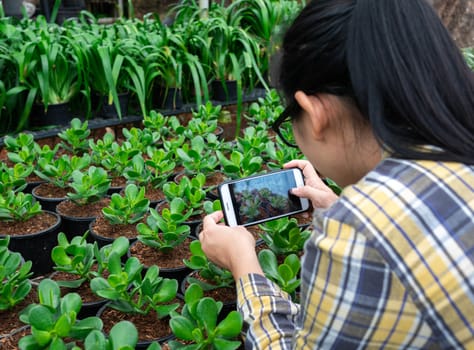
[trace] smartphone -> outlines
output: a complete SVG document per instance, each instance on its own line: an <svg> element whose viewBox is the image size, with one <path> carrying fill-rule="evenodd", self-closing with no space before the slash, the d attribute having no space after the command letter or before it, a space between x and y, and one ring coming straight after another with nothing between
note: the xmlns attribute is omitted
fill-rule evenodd
<svg viewBox="0 0 474 350"><path fill-rule="evenodd" d="M229 226L237 226L239 225L248 226L306 211L309 207L309 203L308 199L298 197L291 194L290 190L295 187L304 186L304 180L302 172L299 168L291 168L268 173L225 182L218 186L219 195L226 224Z"/></svg>

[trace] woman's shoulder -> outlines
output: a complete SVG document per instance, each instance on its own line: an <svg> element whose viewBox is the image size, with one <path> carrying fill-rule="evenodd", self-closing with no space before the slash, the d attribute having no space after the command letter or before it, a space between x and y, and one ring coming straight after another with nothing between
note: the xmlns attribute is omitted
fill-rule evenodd
<svg viewBox="0 0 474 350"><path fill-rule="evenodd" d="M341 197L347 200L360 203L368 201L383 205L397 198L408 205L416 198L420 200L437 200L446 195L458 197L458 200L467 201L474 198L474 167L460 163L423 160L409 160L393 158L386 158L379 165L356 184L345 189Z"/></svg>
<svg viewBox="0 0 474 350"><path fill-rule="evenodd" d="M418 227L421 231L428 230L437 223L445 220L463 222L474 215L474 167L458 163L407 160L388 158L383 161L372 171L357 183L344 189L339 200L328 210L324 214L325 219L331 219L361 229L366 232L386 232L404 230L404 226ZM417 229L409 231L415 233Z"/></svg>

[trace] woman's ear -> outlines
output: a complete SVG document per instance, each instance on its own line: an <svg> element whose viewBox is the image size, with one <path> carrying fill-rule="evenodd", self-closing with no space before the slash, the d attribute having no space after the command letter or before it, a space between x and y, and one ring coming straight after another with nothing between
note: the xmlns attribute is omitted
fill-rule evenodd
<svg viewBox="0 0 474 350"><path fill-rule="evenodd" d="M295 98L298 103L305 113L309 119L312 135L318 140L322 139L325 131L329 124L328 114L325 108L321 99L316 95L308 95L300 90L295 93Z"/></svg>

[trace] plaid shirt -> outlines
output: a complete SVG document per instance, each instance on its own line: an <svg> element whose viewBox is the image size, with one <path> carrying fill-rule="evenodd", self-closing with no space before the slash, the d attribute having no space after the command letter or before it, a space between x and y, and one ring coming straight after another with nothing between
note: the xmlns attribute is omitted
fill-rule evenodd
<svg viewBox="0 0 474 350"><path fill-rule="evenodd" d="M267 279L259 275L248 275L237 281L238 307L249 327L246 342L246 348L263 349L419 349L474 349L474 167L460 164L425 161L410 161L387 158L357 184L344 190L340 199L329 209L316 211L314 217L314 232L306 244L302 264L301 307L291 302L288 296Z"/></svg>

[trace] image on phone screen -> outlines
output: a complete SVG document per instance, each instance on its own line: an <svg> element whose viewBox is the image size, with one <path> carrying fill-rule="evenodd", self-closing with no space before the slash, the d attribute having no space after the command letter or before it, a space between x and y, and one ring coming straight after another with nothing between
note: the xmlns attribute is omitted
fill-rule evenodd
<svg viewBox="0 0 474 350"><path fill-rule="evenodd" d="M291 188L297 187L294 176L291 172L284 172L262 177L257 177L229 184L229 189L237 216L237 222L240 226L252 222L258 222L270 217L276 217L285 215L288 213L300 211L302 208L300 199L289 192Z"/></svg>

